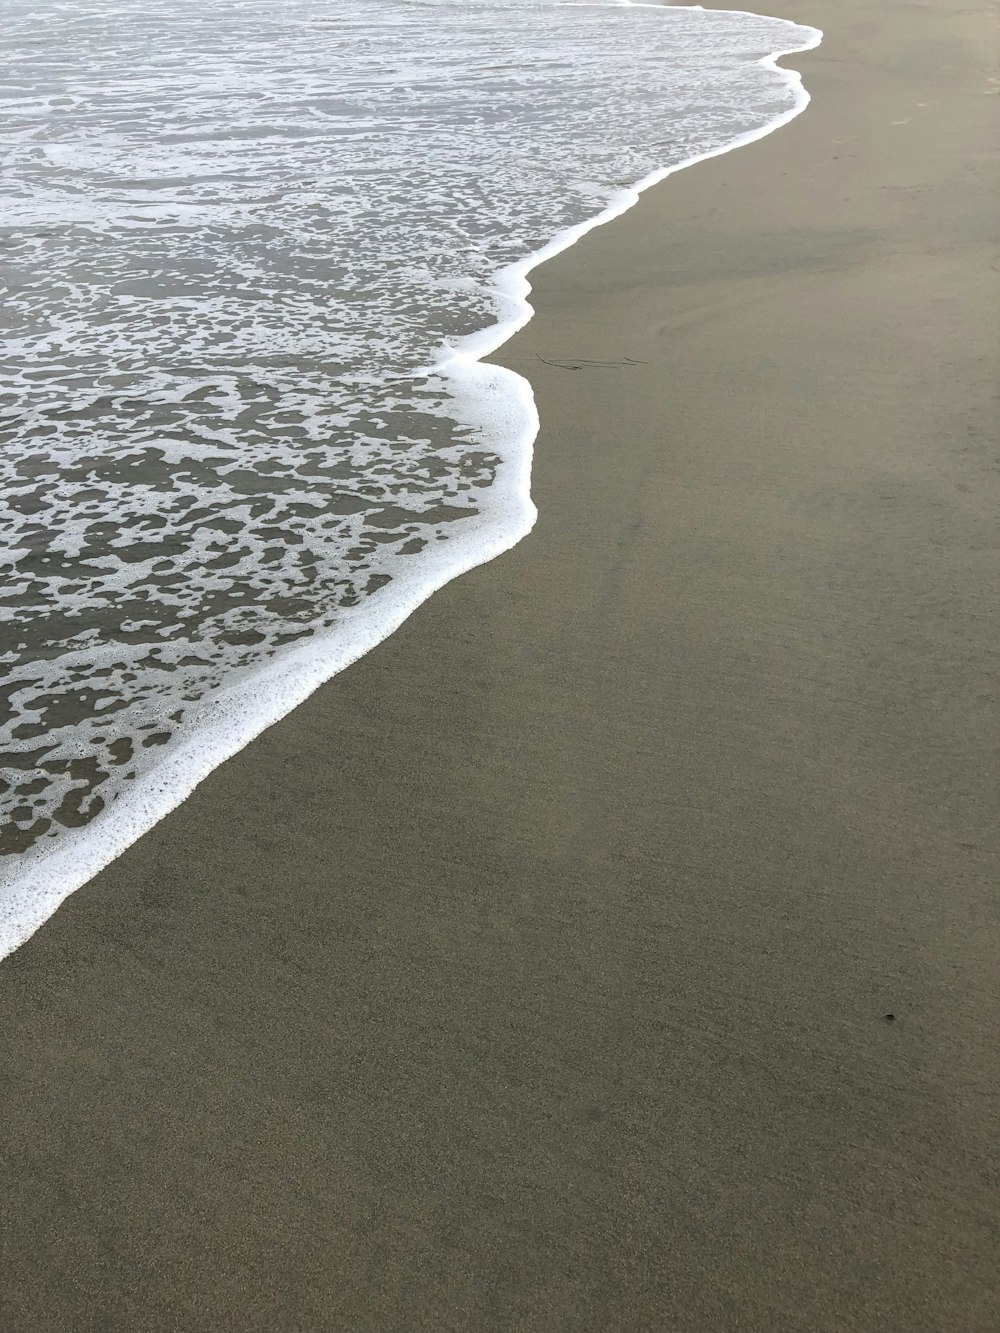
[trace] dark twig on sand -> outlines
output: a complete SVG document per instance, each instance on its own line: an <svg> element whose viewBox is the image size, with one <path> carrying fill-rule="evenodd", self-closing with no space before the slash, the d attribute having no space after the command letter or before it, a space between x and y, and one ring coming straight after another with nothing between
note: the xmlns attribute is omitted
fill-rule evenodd
<svg viewBox="0 0 1000 1333"><path fill-rule="evenodd" d="M583 358L575 358L564 360L550 360L535 352L536 358L543 363L554 368L576 371L585 368L604 368L645 365L649 363L628 357L617 360L595 360Z"/></svg>

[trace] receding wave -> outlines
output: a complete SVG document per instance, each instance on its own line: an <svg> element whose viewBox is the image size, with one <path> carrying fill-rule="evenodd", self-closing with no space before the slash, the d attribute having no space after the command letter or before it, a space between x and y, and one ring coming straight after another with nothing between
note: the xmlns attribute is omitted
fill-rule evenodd
<svg viewBox="0 0 1000 1333"><path fill-rule="evenodd" d="M749 14L536 0L159 0L14 1L5 11L0 254L8 288L0 376L0 565L3 569L0 707L0 954L16 946L74 889L184 796L212 767L391 630L436 586L519 540L534 519L526 482L536 417L525 381L476 360L526 317L524 273L542 252L566 244L605 210L625 207L630 186L771 128L804 104L798 81L766 58L816 43L815 30Z"/></svg>

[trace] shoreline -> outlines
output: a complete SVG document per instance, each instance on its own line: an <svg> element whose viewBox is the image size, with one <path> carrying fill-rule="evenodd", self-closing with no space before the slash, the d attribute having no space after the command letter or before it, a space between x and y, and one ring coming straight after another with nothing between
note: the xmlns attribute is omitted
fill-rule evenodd
<svg viewBox="0 0 1000 1333"><path fill-rule="evenodd" d="M207 717L194 734L169 747L159 762L132 787L121 790L115 803L79 830L64 830L51 845L41 841L9 867L0 862L0 962L27 941L74 894L183 803L209 775L364 655L375 650L433 595L453 580L504 554L529 534L537 516L531 493L531 462L540 423L529 380L490 359L532 320L530 273L633 208L645 192L681 171L755 143L786 126L806 110L810 99L799 72L783 67L779 61L817 48L823 33L814 27L808 44L777 50L755 63L780 75L797 97L794 106L761 127L743 133L724 146L653 171L632 186L615 193L596 216L556 234L539 250L495 273L492 290L518 312L455 342L426 371L426 376L465 377L452 392L456 404L469 393L469 379L482 380L476 406L490 400L497 382L515 374L517 408L502 413L502 425L471 422L483 447L505 455L505 466L492 487L492 518L449 542L445 550L422 556L420 576L394 578L374 606L367 600L342 615L339 627L236 676L203 709ZM246 702L250 686L266 693L247 718ZM675 8L630 3L630 7Z"/></svg>
<svg viewBox="0 0 1000 1333"><path fill-rule="evenodd" d="M996 98L988 99L988 7L892 0L876 20L861 0L825 15L822 0L771 3L827 33L801 64L814 105L781 133L677 176L536 273L535 316L496 359L532 380L541 420L532 484L541 517L523 543L447 585L392 635L211 776L0 967L2 1164L11 1225L0 1238L0 1323L28 1333L99 1327L114 1333L332 1329L720 1333L988 1333L1000 1315L997 1270L998 994L992 596L995 565L995 305L986 286L996 242Z"/></svg>

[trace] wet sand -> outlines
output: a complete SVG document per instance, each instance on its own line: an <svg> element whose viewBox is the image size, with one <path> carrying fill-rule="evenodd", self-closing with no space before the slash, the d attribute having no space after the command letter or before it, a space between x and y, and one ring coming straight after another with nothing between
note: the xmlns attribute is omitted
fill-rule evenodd
<svg viewBox="0 0 1000 1333"><path fill-rule="evenodd" d="M398 633L223 768L1 966L0 1328L4 1333L351 1330L985 1333L1000 1324L996 1147L1000 1137L996 657L996 349L996 26L981 2L776 0L768 8L828 30L821 50L794 58L816 100L802 118L765 141L680 174L535 276L537 316L501 358L533 381L542 418L533 488L541 519L522 546L435 595Z"/></svg>

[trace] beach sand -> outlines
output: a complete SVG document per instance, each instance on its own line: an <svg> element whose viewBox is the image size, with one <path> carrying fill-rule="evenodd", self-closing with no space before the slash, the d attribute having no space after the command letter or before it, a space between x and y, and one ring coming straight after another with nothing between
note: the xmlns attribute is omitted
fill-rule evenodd
<svg viewBox="0 0 1000 1333"><path fill-rule="evenodd" d="M793 58L815 99L802 118L762 142L679 174L535 275L536 318L500 355L534 384L542 421L534 465L538 527L516 550L436 594L398 633L224 767L1 966L2 1333L351 1330L985 1333L1000 1326L997 822L995 406L996 32L989 6L952 0L772 0L768 9L827 29L820 50Z"/></svg>

